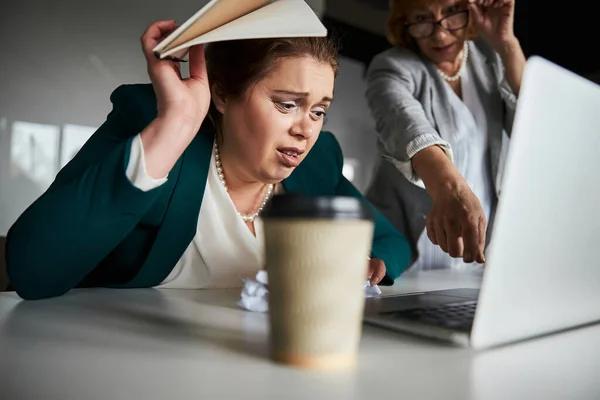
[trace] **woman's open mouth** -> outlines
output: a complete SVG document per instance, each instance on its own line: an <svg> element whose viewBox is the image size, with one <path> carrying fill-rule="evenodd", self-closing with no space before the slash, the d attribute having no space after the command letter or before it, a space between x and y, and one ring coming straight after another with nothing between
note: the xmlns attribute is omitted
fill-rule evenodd
<svg viewBox="0 0 600 400"><path fill-rule="evenodd" d="M445 45L447 46L435 47L433 48L436 52L444 54L451 52L454 49L455 43L451 43L453 44Z"/></svg>
<svg viewBox="0 0 600 400"><path fill-rule="evenodd" d="M277 150L281 163L285 166L289 168L293 168L298 166L302 160L301 156L304 152L304 150L294 147L286 147L284 148L278 148Z"/></svg>

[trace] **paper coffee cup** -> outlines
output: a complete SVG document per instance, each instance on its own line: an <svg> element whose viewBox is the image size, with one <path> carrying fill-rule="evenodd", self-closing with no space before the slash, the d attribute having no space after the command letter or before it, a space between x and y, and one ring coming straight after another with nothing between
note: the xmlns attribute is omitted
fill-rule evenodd
<svg viewBox="0 0 600 400"><path fill-rule="evenodd" d="M370 209L358 199L350 197L306 197L297 195L285 194L273 198L261 217L264 224L266 267L269 278L269 312L272 358L276 361L295 366L314 369L335 369L351 367L356 364L364 309L364 283L367 276L368 263L374 228Z"/></svg>

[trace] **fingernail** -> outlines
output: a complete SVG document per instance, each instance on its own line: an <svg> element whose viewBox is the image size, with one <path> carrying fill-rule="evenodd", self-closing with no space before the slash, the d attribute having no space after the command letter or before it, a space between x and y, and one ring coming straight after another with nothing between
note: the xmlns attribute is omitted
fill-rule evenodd
<svg viewBox="0 0 600 400"><path fill-rule="evenodd" d="M472 261L472 256L470 252L465 252L463 257L465 261L470 262L468 261Z"/></svg>

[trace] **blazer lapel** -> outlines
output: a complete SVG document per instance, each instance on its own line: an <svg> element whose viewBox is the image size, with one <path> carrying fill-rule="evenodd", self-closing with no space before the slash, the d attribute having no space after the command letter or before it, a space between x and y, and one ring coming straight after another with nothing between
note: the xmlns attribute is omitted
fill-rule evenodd
<svg viewBox="0 0 600 400"><path fill-rule="evenodd" d="M473 43L470 47L471 55L469 62L473 70L473 74L479 98L483 105L485 112L487 121L490 158L490 165L493 182L497 193L499 192L498 171L503 139L504 106L502 100L499 90L493 62Z"/></svg>
<svg viewBox="0 0 600 400"><path fill-rule="evenodd" d="M304 182L301 174L294 171L289 177L282 181L282 185L285 191L289 193L297 192L298 193L302 193L307 194L307 186Z"/></svg>
<svg viewBox="0 0 600 400"><path fill-rule="evenodd" d="M427 61L426 64L433 78L431 88L431 110L436 124L435 128L443 140L451 142L458 128L458 125L453 111L450 105L451 101L447 91L446 84L437 72L436 68L431 62ZM438 98L435 98L437 94Z"/></svg>
<svg viewBox="0 0 600 400"><path fill-rule="evenodd" d="M173 191L165 217L152 247L144 264L139 273L134 279L135 286L156 286L166 278L181 256L192 241L197 229L197 223L207 180L214 138L214 133L209 129L201 129L184 153L178 162L180 166L176 184Z"/></svg>

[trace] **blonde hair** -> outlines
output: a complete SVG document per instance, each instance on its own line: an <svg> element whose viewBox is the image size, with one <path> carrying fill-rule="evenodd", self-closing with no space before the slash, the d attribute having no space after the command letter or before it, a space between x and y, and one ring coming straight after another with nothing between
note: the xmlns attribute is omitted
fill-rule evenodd
<svg viewBox="0 0 600 400"><path fill-rule="evenodd" d="M406 47L416 51L418 47L415 40L407 33L406 24L408 15L415 9L420 6L426 6L436 2L438 0L390 0L390 9L387 20L386 29L387 39L391 45L401 47ZM479 35L472 17L470 15L467 27L467 35L466 40L473 40Z"/></svg>

